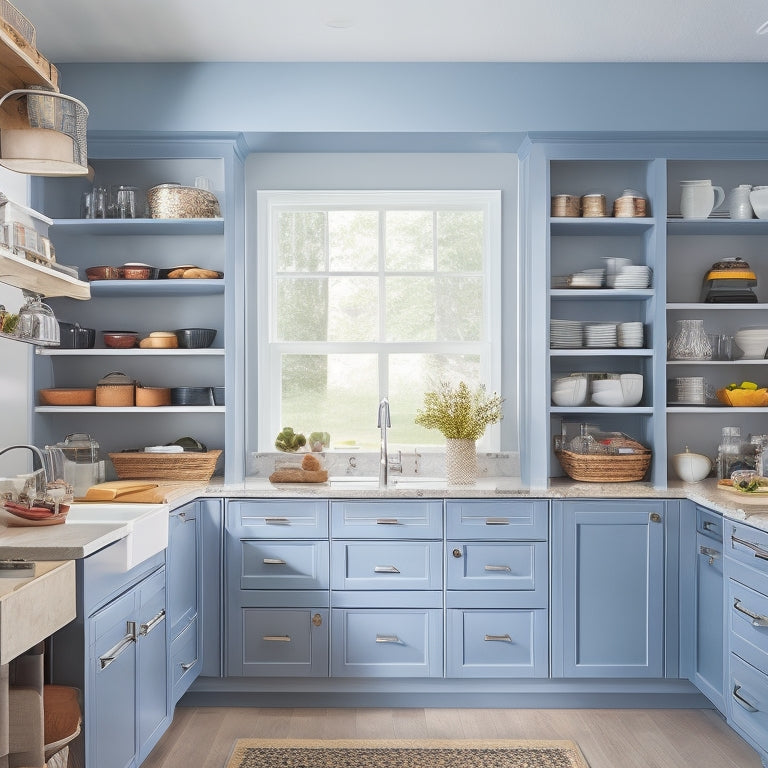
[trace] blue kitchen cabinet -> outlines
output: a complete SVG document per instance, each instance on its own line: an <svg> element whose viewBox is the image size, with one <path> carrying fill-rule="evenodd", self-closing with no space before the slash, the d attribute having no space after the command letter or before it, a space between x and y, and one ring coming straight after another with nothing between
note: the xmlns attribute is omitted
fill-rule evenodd
<svg viewBox="0 0 768 768"><path fill-rule="evenodd" d="M552 502L552 677L662 678L665 674L665 536L666 503L658 500L575 500Z"/></svg>
<svg viewBox="0 0 768 768"><path fill-rule="evenodd" d="M86 768L132 768L141 764L166 730L171 720L167 667L168 651L165 550L125 572L119 541L77 562L77 618L50 639L51 682L74 686L84 693L84 739L73 742L74 761Z"/></svg>
<svg viewBox="0 0 768 768"><path fill-rule="evenodd" d="M446 673L447 677L498 678L546 677L548 673L548 537L549 523L548 502L541 500L470 500L446 500Z"/></svg>
<svg viewBox="0 0 768 768"><path fill-rule="evenodd" d="M329 644L329 571L328 502L308 500L230 500L226 502L224 554L225 561L226 627L225 671L228 676L274 677L327 677Z"/></svg>
<svg viewBox="0 0 768 768"><path fill-rule="evenodd" d="M725 639L723 559L723 520L720 514L689 501L682 502L680 549L681 629L681 676L687 677L721 712L725 712L724 689L725 685L724 658Z"/></svg>
<svg viewBox="0 0 768 768"><path fill-rule="evenodd" d="M195 501L171 512L169 519L169 540L167 554L169 647L169 688L171 695L171 707L175 705L199 674L202 667L202 654L201 613L200 609L202 585L201 574L201 546L202 508L206 501Z"/></svg>
<svg viewBox="0 0 768 768"><path fill-rule="evenodd" d="M224 510L224 500L220 498L209 498L199 501L200 555L199 567L201 584L200 607L197 630L200 636L202 661L200 676L215 678L223 677L223 652L222 643L224 622L223 615L223 606L224 572L223 568Z"/></svg>
<svg viewBox="0 0 768 768"><path fill-rule="evenodd" d="M729 520L724 527L724 547L726 554L724 568L726 587L726 624L728 635L726 714L729 724L759 752L764 765L768 765L768 566L768 532Z"/></svg>

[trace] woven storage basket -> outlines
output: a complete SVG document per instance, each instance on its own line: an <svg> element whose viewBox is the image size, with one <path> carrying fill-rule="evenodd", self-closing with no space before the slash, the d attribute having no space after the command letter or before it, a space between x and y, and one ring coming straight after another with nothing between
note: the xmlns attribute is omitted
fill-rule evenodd
<svg viewBox="0 0 768 768"><path fill-rule="evenodd" d="M186 218L212 218L220 216L220 208L217 198L211 192L195 187L189 187L172 184L162 184L151 188L147 192L147 200L151 218L165 218L169 219Z"/></svg>
<svg viewBox="0 0 768 768"><path fill-rule="evenodd" d="M191 452L162 454L158 453L131 452L111 453L109 455L119 479L123 480L134 479L196 480L208 481L212 477L219 457L223 451L217 449L204 452Z"/></svg>
<svg viewBox="0 0 768 768"><path fill-rule="evenodd" d="M605 454L580 454L565 450L555 452L562 467L568 476L575 480L587 482L629 482L642 480L645 476L650 465L652 454L650 450L644 449L641 453L611 455Z"/></svg>

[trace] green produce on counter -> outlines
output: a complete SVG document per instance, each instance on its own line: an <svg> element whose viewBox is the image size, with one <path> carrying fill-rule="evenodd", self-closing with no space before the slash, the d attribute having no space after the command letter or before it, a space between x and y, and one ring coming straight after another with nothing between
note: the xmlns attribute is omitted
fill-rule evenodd
<svg viewBox="0 0 768 768"><path fill-rule="evenodd" d="M294 432L293 427L283 427L282 431L277 436L275 442L275 446L278 450L286 452L295 452L300 448L306 445L307 441L304 434Z"/></svg>

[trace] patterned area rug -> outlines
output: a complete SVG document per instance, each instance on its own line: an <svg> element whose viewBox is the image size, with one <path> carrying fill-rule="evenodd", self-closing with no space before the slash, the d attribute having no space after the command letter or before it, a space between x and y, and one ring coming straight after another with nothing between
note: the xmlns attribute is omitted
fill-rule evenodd
<svg viewBox="0 0 768 768"><path fill-rule="evenodd" d="M238 739L235 744L226 768L590 768L574 741L562 740L535 741L531 740L311 740Z"/></svg>

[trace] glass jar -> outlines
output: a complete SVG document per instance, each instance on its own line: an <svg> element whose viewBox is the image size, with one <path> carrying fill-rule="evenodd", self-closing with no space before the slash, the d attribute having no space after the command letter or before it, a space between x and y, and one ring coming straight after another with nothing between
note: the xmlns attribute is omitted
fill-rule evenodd
<svg viewBox="0 0 768 768"><path fill-rule="evenodd" d="M677 332L671 341L669 349L669 360L707 360L712 358L712 347L704 328L704 321L700 319L677 320Z"/></svg>
<svg viewBox="0 0 768 768"><path fill-rule="evenodd" d="M741 431L739 427L723 427L722 430L721 442L718 448L718 456L717 469L718 479L725 479L730 478L733 471L745 468L742 463L741 458L742 451L741 446L742 442L741 437Z"/></svg>

